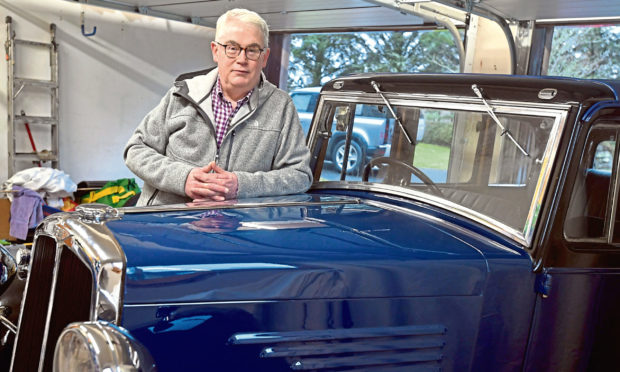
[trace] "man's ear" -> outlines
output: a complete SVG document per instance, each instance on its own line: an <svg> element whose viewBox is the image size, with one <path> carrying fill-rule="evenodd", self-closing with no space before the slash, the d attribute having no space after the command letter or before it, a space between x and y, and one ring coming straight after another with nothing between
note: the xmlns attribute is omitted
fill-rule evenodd
<svg viewBox="0 0 620 372"><path fill-rule="evenodd" d="M265 68L268 60L268 58L270 54L270 48L266 48L264 52L263 53L264 57L263 58L262 68Z"/></svg>
<svg viewBox="0 0 620 372"><path fill-rule="evenodd" d="M211 49L214 63L218 63L218 57L217 53L218 49L218 44L213 41L212 43L211 41Z"/></svg>

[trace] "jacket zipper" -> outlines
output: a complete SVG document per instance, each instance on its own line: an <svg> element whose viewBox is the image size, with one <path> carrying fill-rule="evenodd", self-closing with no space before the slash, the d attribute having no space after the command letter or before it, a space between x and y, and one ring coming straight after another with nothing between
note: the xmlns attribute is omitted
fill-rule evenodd
<svg viewBox="0 0 620 372"><path fill-rule="evenodd" d="M214 134L216 134L216 130L214 124L210 122L207 115L202 109L198 103L197 103L186 94L181 92L175 92L178 96L182 97L192 104L199 113L207 123L211 123L211 125L214 131ZM240 125L256 111L256 109L252 109L243 117L233 126L230 128L235 128ZM215 157L215 164L218 165L219 158L220 152L220 146L217 146L217 139L215 139L216 143L217 149ZM228 169L231 153L230 155L230 151L227 158L226 166L225 170L229 170ZM234 138L231 141L230 149L232 150L232 142L234 141L235 129L233 129L231 134ZM223 139L223 141L226 137L226 134Z"/></svg>
<svg viewBox="0 0 620 372"><path fill-rule="evenodd" d="M147 202L147 206L150 206L154 200L154 199L158 193L159 191L159 189L156 189Z"/></svg>
<svg viewBox="0 0 620 372"><path fill-rule="evenodd" d="M229 151L226 162L225 166L225 170L229 171L228 170L230 161L230 159L232 152L234 140L236 134L236 130L232 130L231 134L231 138L229 147ZM219 147L218 150L218 155L216 156L219 156Z"/></svg>

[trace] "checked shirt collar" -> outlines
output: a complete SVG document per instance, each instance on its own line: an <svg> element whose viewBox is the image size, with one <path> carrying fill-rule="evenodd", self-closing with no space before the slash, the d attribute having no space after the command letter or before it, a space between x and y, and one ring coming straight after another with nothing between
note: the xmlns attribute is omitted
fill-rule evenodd
<svg viewBox="0 0 620 372"><path fill-rule="evenodd" d="M220 146L229 125L234 116L244 104L248 101L254 90L253 88L247 95L237 102L236 108L234 110L231 103L224 98L222 90L219 75L214 88L214 92L212 100L212 105L216 126L216 138L218 147Z"/></svg>

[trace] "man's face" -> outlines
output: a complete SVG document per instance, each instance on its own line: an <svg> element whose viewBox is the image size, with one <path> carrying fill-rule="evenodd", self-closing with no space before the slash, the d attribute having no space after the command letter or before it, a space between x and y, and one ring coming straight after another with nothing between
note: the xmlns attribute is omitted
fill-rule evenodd
<svg viewBox="0 0 620 372"><path fill-rule="evenodd" d="M254 61L247 58L245 50L244 49L236 58L231 58L225 55L225 47L212 41L211 46L214 60L218 65L219 72L223 90L225 94L245 94L255 87L260 78L260 72L266 65L270 50L267 48L263 51L258 59ZM255 25L246 23L236 19L229 19L225 24L224 30L217 41L222 44L235 44L243 48L254 46L260 48L265 48L263 41L263 36L259 28Z"/></svg>

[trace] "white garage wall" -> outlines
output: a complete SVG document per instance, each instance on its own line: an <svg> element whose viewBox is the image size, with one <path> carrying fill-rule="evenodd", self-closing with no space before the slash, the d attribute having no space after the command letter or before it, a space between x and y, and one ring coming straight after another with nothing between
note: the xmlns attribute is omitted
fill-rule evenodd
<svg viewBox="0 0 620 372"><path fill-rule="evenodd" d="M177 75L213 66L209 44L214 37L214 30L210 28L112 10L61 0L0 0L0 15L3 22L7 15L12 17L16 38L49 42L49 23L56 23L56 40L59 45L60 119L60 168L77 183L84 180L108 180L134 176L124 165L122 154L125 143L144 115L154 107L169 88ZM0 62L0 183L8 178L7 147L7 62ZM44 79L50 78L47 53L24 49L19 58L20 73L30 77ZM20 103L28 115L49 115L49 100L45 94L26 95L22 93L24 102ZM38 151L49 147L48 135L31 124ZM27 135L22 128L18 136L17 150L31 151ZM82 36L80 13L85 13L85 28L88 33L96 26L96 34L91 37ZM6 40L6 28L2 23L0 41Z"/></svg>

